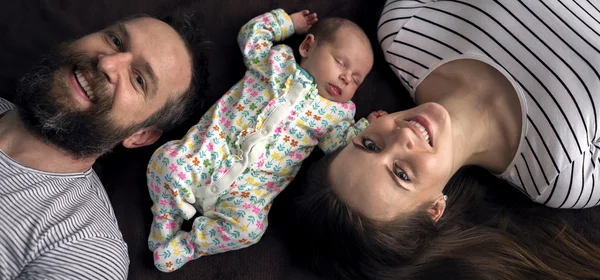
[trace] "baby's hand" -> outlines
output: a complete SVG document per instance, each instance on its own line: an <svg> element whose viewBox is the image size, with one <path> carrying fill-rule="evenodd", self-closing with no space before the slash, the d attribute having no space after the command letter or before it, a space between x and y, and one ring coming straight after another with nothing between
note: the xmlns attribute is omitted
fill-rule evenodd
<svg viewBox="0 0 600 280"><path fill-rule="evenodd" d="M310 13L309 10L302 10L304 11L297 12L290 15L295 31L296 34L303 34L307 33L311 26L317 22L318 20L316 13Z"/></svg>
<svg viewBox="0 0 600 280"><path fill-rule="evenodd" d="M370 123L379 118L388 114L386 111L380 110L379 111L375 111L371 113L367 116L367 119L369 122Z"/></svg>

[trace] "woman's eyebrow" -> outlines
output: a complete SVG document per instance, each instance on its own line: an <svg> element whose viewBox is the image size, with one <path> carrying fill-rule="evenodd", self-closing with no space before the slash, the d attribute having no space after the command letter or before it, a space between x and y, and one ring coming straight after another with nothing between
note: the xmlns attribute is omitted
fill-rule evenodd
<svg viewBox="0 0 600 280"><path fill-rule="evenodd" d="M355 141L350 142L357 148L362 150L366 152L371 152L369 151L364 147L360 144L355 142Z"/></svg>
<svg viewBox="0 0 600 280"><path fill-rule="evenodd" d="M408 191L412 191L411 190L403 185L395 175L392 170L388 167L386 168L385 168L387 173L392 177L391 179L400 187ZM352 141L352 144L357 148L363 151L364 152L371 154L372 152L366 149L365 147L360 144L355 142L356 141Z"/></svg>
<svg viewBox="0 0 600 280"><path fill-rule="evenodd" d="M397 176L396 176L391 168L387 167L386 169L387 173L391 176L391 178L395 183L395 184L404 189L408 191L412 191L410 189L406 187L402 184Z"/></svg>

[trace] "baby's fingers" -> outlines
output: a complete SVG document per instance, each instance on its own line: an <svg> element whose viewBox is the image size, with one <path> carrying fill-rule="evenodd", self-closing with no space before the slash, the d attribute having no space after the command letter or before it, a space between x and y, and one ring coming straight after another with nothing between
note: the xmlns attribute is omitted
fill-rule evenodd
<svg viewBox="0 0 600 280"><path fill-rule="evenodd" d="M313 14L309 14L305 16L305 20L306 19L308 25L312 25L318 21L318 18L316 13L311 13Z"/></svg>

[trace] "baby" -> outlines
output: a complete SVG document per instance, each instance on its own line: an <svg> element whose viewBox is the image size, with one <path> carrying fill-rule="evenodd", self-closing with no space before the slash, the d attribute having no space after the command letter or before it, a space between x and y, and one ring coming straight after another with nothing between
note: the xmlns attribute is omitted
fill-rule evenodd
<svg viewBox="0 0 600 280"><path fill-rule="evenodd" d="M214 254L247 247L259 241L267 226L267 215L273 199L292 181L303 161L317 144L327 154L345 145L368 125L368 120L362 119L354 124L355 105L350 101L356 90L372 67L373 55L370 43L362 29L349 20L334 18L318 21L317 15L306 10L289 15L284 10L278 9L255 18L243 26L238 36L238 40L247 70L244 77L207 111L198 124L191 128L183 139L166 143L153 154L148 166L147 181L153 204L152 211L154 216L148 243L154 254L155 266L162 271L174 271L189 261L204 255ZM293 35L308 33L298 49L302 60L298 64L290 47L282 44L273 46L273 42L281 41ZM183 220L192 219L197 211L202 214L195 218L191 232L179 230ZM378 118L382 111L371 113L367 119Z"/></svg>

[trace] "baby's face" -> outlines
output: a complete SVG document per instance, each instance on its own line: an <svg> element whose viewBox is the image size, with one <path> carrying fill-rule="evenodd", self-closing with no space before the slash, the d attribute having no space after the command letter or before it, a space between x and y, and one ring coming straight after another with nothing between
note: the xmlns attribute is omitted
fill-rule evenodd
<svg viewBox="0 0 600 280"><path fill-rule="evenodd" d="M302 67L315 78L319 95L326 99L341 103L351 100L357 89L362 83L365 77L371 70L373 63L373 56L372 49L369 42L355 30L348 27L342 27L336 31L333 39L327 42L320 41L316 38L316 43L306 54L302 62Z"/></svg>

